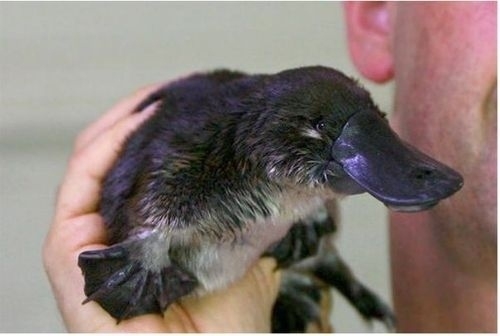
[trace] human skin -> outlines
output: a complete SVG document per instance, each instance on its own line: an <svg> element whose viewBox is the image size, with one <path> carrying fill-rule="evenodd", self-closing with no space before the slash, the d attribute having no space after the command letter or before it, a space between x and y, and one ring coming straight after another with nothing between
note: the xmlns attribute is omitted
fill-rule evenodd
<svg viewBox="0 0 500 336"><path fill-rule="evenodd" d="M394 305L398 321L398 330L405 332L497 332L497 228L497 155L497 91L496 2L452 2L358 3L345 3L349 48L354 63L364 76L376 82L395 81L394 111L391 117L391 123L401 137L420 149L451 166L463 175L465 183L463 189L431 210L414 214L390 213L390 233Z"/></svg>
<svg viewBox="0 0 500 336"><path fill-rule="evenodd" d="M137 317L118 323L94 301L81 305L86 296L83 291L84 281L81 271L77 265L78 255L84 251L105 248L106 232L102 217L97 213L102 180L115 160L126 137L154 111L155 105L138 114L132 114L132 110L151 92L159 86L151 86L137 92L119 103L79 135L64 178L59 190L53 223L45 241L43 252L44 265L67 330L73 332L264 332L270 332L271 311L278 292L280 280L280 272L276 270L276 262L270 258L263 258L239 281L226 289L200 298L191 297L172 304L163 316L152 314Z"/></svg>

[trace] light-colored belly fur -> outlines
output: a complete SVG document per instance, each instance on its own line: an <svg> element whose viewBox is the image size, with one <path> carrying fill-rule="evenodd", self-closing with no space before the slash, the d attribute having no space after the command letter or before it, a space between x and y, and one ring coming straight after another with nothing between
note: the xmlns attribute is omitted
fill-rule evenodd
<svg viewBox="0 0 500 336"><path fill-rule="evenodd" d="M322 209L325 200L336 196L328 189L294 190L277 198L278 205L273 216L266 218L261 218L247 225L246 229L240 238L234 241L227 242L222 244L216 243L205 245L190 262L187 266L197 277L201 285L197 292L200 293L222 288L244 275L246 271L262 254L271 244L280 240L284 237L294 223Z"/></svg>

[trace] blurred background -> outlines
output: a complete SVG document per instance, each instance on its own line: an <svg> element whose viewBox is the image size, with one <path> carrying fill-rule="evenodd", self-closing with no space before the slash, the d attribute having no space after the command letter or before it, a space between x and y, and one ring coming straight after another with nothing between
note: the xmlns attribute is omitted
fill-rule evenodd
<svg viewBox="0 0 500 336"><path fill-rule="evenodd" d="M123 97L146 84L173 79L191 72L222 67L254 73L272 73L288 68L319 64L337 68L349 75L359 78L383 110L391 111L392 86L373 85L362 80L350 62L346 42L342 5L336 2L190 2L184 3L170 2L14 3L0 2L0 270L0 332L60 332L64 329L42 266L41 247L52 218L56 191L62 177L76 134ZM338 248L359 278L387 301L391 301L385 207L369 196L361 195L341 201L342 225L338 238ZM382 324L367 325L343 298L334 291L334 308L332 319L337 332L385 332Z"/></svg>

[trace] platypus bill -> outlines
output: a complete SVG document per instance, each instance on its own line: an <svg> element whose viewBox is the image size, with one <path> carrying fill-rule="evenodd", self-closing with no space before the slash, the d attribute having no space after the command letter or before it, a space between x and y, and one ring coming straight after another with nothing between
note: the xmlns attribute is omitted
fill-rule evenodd
<svg viewBox="0 0 500 336"><path fill-rule="evenodd" d="M365 309L353 290L336 282L333 275L338 269L334 249L321 242L334 232L334 220L327 204L339 196L368 192L391 208L401 211L417 211L427 209L460 189L463 183L462 177L456 172L405 143L394 133L366 90L338 71L320 66L288 70L272 75L251 75L223 70L195 75L170 84L154 93L137 107L138 112L154 102L160 103L155 114L130 136L119 158L104 181L100 210L108 229L111 248L84 252L79 257L79 265L84 273L86 301L95 300L118 321L147 313L161 313L174 301L186 295L204 293L225 287L242 276L251 265L264 254L276 257L280 265L298 269L307 267L313 276L340 289L367 318L380 318L390 325L394 320L391 311L366 289L373 307ZM315 237L307 246L306 237Z"/></svg>

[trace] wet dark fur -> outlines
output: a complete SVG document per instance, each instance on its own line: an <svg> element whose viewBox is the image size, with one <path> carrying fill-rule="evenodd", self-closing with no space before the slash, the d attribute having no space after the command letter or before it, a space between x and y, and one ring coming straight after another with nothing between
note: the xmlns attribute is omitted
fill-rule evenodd
<svg viewBox="0 0 500 336"><path fill-rule="evenodd" d="M278 171L305 184L314 178L309 172L298 172L299 167L308 167L307 160L314 159L328 162L330 148L321 143L309 141L298 133L301 127L308 124L312 126L321 119L327 119L331 134L338 132L352 112L366 104L372 104L367 92L355 85L353 81L339 73L326 72L319 66L311 77L308 72L289 71L275 76L259 75L250 77L240 73L221 71L191 77L170 85L149 100L162 99L158 111L128 142L120 159L105 181L101 203L101 210L110 231L110 243L119 242L134 234L137 224L144 230L144 219L156 210L163 212L168 208L168 216L175 219L179 227L195 224L209 212L220 219L220 227L199 228L205 233L215 235L241 229L247 220L269 215L269 210L262 199L271 192L281 188L281 184L267 179L266 164L275 164ZM247 197L237 199L253 206L242 206L229 197L227 191L244 190L252 193ZM285 159L272 163L272 158L284 154ZM227 206L221 207L221 200L228 202ZM327 77L324 82L318 81L321 76ZM163 171L167 172L161 176L154 173ZM336 76L333 88L331 76ZM134 198L138 196L143 198L139 201ZM341 107L336 101L344 102Z"/></svg>

